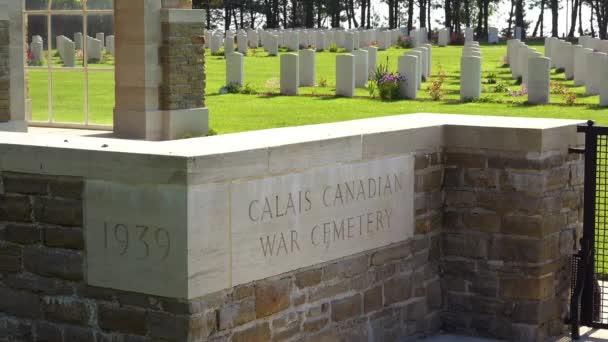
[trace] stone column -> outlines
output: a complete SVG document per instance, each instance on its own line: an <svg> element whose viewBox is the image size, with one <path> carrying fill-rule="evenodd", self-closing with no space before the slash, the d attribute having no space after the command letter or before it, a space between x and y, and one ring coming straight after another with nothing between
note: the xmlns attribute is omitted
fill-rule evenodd
<svg viewBox="0 0 608 342"><path fill-rule="evenodd" d="M461 58L461 86L460 91L461 97L461 101L468 101L478 99L481 97L481 58L479 57L465 57L467 56Z"/></svg>
<svg viewBox="0 0 608 342"><path fill-rule="evenodd" d="M280 76L280 93L283 95L289 95L293 96L298 95L299 91L299 56L296 54L290 53L281 55Z"/></svg>
<svg viewBox="0 0 608 342"><path fill-rule="evenodd" d="M203 36L204 10L168 8L162 9L161 0L115 0L116 100L114 115L114 131L116 136L123 138L153 140L164 140L175 139L186 134L197 136L206 134L208 130L208 112L204 105L204 90L205 82Z"/></svg>
<svg viewBox="0 0 608 342"><path fill-rule="evenodd" d="M351 99L354 95L355 89L355 56L351 54L341 55L336 56L336 96L351 97Z"/></svg>
<svg viewBox="0 0 608 342"><path fill-rule="evenodd" d="M25 42L23 28L23 20L24 0L0 0L0 131L12 131L23 132L27 131L26 112L25 70L24 69L25 57L24 53L25 49Z"/></svg>
<svg viewBox="0 0 608 342"><path fill-rule="evenodd" d="M528 102L531 104L548 104L550 97L550 59L545 57L536 56L528 59Z"/></svg>
<svg viewBox="0 0 608 342"><path fill-rule="evenodd" d="M407 99L417 99L418 79L420 79L418 72L418 57L411 55L405 55L398 58L398 66L399 74L405 78L400 84L400 97Z"/></svg>

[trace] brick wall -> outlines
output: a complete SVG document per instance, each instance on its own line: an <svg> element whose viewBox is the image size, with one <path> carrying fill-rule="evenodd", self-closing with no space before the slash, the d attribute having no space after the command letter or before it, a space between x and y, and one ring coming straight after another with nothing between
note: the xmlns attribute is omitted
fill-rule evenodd
<svg viewBox="0 0 608 342"><path fill-rule="evenodd" d="M193 37L203 36L204 30L202 23L166 23L162 24L163 41L160 50L160 61L162 68L162 82L159 93L160 99L160 110L172 110L198 108L205 107L205 86L206 82L205 69L205 51L203 43L193 41Z"/></svg>
<svg viewBox="0 0 608 342"><path fill-rule="evenodd" d="M581 228L582 216L583 162L579 155L550 154L532 158L521 155L487 151L450 150L446 155L445 192L446 196L442 242L442 284L446 301L443 322L446 329L457 332L483 335L512 340L542 340L549 335L562 333L564 319L567 312L570 281L570 257L574 249L576 230Z"/></svg>
<svg viewBox="0 0 608 342"><path fill-rule="evenodd" d="M0 337L29 341L336 341L390 341L405 337L433 334L441 330L519 340L538 340L562 330L561 320L566 310L569 281L569 256L572 250L575 230L580 226L582 160L564 155L543 156L535 159L489 151L422 151L415 156L415 237L409 241L229 289L189 301L172 299L88 286L83 279L86 265L83 248L82 179L1 172L0 197Z"/></svg>
<svg viewBox="0 0 608 342"><path fill-rule="evenodd" d="M10 120L10 91L9 87L10 83L9 54L9 20L0 20L0 122L5 122Z"/></svg>

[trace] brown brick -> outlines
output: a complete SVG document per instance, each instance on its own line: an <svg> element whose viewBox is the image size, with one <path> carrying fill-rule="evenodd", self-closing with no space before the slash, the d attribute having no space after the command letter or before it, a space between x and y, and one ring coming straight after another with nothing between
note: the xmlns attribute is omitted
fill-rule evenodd
<svg viewBox="0 0 608 342"><path fill-rule="evenodd" d="M446 191L446 204L448 207L459 208L471 208L477 206L476 193L472 191L456 190Z"/></svg>
<svg viewBox="0 0 608 342"><path fill-rule="evenodd" d="M82 250L84 249L84 238L82 229L67 228L52 226L48 226L43 228L44 238L44 244L49 247Z"/></svg>
<svg viewBox="0 0 608 342"><path fill-rule="evenodd" d="M65 341L76 342L87 342L94 341L94 332L91 328L87 328L75 326L66 326L64 330L64 337Z"/></svg>
<svg viewBox="0 0 608 342"><path fill-rule="evenodd" d="M480 188L493 189L497 188L498 182L498 174L495 170L479 169L467 169L464 174L464 184L469 187Z"/></svg>
<svg viewBox="0 0 608 342"><path fill-rule="evenodd" d="M255 300L252 296L242 301L233 303L222 307L219 311L219 330L224 330L239 326L254 320L256 319Z"/></svg>
<svg viewBox="0 0 608 342"><path fill-rule="evenodd" d="M344 281L331 285L327 285L316 288L310 292L309 297L309 302L313 303L319 300L330 298L342 293L349 291L349 285L348 281Z"/></svg>
<svg viewBox="0 0 608 342"><path fill-rule="evenodd" d="M505 234L527 236L540 238L554 233L558 231L566 225L566 217L562 214L557 213L555 214L543 216L539 215L532 216L522 215L508 215L503 217L501 232Z"/></svg>
<svg viewBox="0 0 608 342"><path fill-rule="evenodd" d="M72 285L69 282L54 278L41 277L32 273L24 272L25 273L6 274L3 280L6 285L14 289L21 290L25 290L31 292L49 296L71 296L74 292Z"/></svg>
<svg viewBox="0 0 608 342"><path fill-rule="evenodd" d="M568 165L563 167L549 169L547 174L546 181L546 188L548 191L566 188L569 186L570 176L570 169Z"/></svg>
<svg viewBox="0 0 608 342"><path fill-rule="evenodd" d="M253 285L244 285L246 286L241 286L236 288L234 292L234 297L236 300L240 300L245 298L254 296L255 293L255 289Z"/></svg>
<svg viewBox="0 0 608 342"><path fill-rule="evenodd" d="M441 309L443 301L443 295L441 287L441 282L438 280L427 285L427 291L426 295L428 308L431 310Z"/></svg>
<svg viewBox="0 0 608 342"><path fill-rule="evenodd" d="M438 213L434 212L429 216L416 219L415 234L426 234L441 228L442 220L442 216Z"/></svg>
<svg viewBox="0 0 608 342"><path fill-rule="evenodd" d="M487 254L487 242L485 237L470 234L444 234L442 241L442 250L445 255L466 257L475 258L485 258Z"/></svg>
<svg viewBox="0 0 608 342"><path fill-rule="evenodd" d="M489 260L500 260L506 262L541 263L551 260L559 255L558 244L558 237L551 237L543 240L524 238L519 238L507 236L496 236L492 239L489 251Z"/></svg>
<svg viewBox="0 0 608 342"><path fill-rule="evenodd" d="M16 291L8 288L0 287L0 312L21 318L32 318L36 319L42 317L41 312L41 308L40 297L31 293L23 291ZM1 333L0 337L2 337Z"/></svg>
<svg viewBox="0 0 608 342"><path fill-rule="evenodd" d="M0 221L25 222L32 222L32 209L31 204L29 198L25 196L15 195L4 195L0 194Z"/></svg>
<svg viewBox="0 0 608 342"><path fill-rule="evenodd" d="M501 279L500 284L501 292L501 296L512 299L533 300L542 300L547 298L553 293L554 281L553 275L549 275L539 278L526 278L522 277Z"/></svg>
<svg viewBox="0 0 608 342"><path fill-rule="evenodd" d="M512 191L516 191L531 194L542 194L545 190L545 183L546 175L539 172L530 172L507 170L503 170L500 175L501 191L505 192Z"/></svg>
<svg viewBox="0 0 608 342"><path fill-rule="evenodd" d="M376 286L364 292L364 311L367 315L367 313L381 309L383 305L382 286Z"/></svg>
<svg viewBox="0 0 608 342"><path fill-rule="evenodd" d="M329 320L328 318L320 318L320 319L309 321L305 321L303 325L303 331L309 333L313 333L322 330L328 324Z"/></svg>
<svg viewBox="0 0 608 342"><path fill-rule="evenodd" d="M62 328L55 324L50 323L43 321L37 321L34 328L36 338L37 336L37 341L52 342L63 342L63 335Z"/></svg>
<svg viewBox="0 0 608 342"><path fill-rule="evenodd" d="M262 318L283 310L290 306L290 301L291 281L288 277L283 279L263 281L256 284L255 291L256 300L255 305L256 314L257 318Z"/></svg>
<svg viewBox="0 0 608 342"><path fill-rule="evenodd" d="M322 275L322 269L314 269L311 270L300 272L295 275L295 283L297 287L301 289L309 287L318 285L321 281Z"/></svg>
<svg viewBox="0 0 608 342"><path fill-rule="evenodd" d="M332 320L337 322L349 319L360 315L362 311L362 307L361 294L357 293L355 295L341 299L332 301L331 303L332 311Z"/></svg>
<svg viewBox="0 0 608 342"><path fill-rule="evenodd" d="M406 243L400 244L385 248L374 253L371 257L371 264L377 266L383 265L390 262L410 257L412 254L412 245L409 241Z"/></svg>
<svg viewBox="0 0 608 342"><path fill-rule="evenodd" d="M462 168L485 168L487 163L487 159L484 155L468 153L446 153L446 166L456 166Z"/></svg>
<svg viewBox="0 0 608 342"><path fill-rule="evenodd" d="M43 306L44 315L47 320L79 325L87 325L91 319L92 313L92 306L81 300L68 297L51 297L45 299Z"/></svg>
<svg viewBox="0 0 608 342"><path fill-rule="evenodd" d="M323 303L323 304L311 307L306 312L306 317L311 318L311 317L315 317L324 316L329 310L329 303Z"/></svg>
<svg viewBox="0 0 608 342"><path fill-rule="evenodd" d="M80 200L62 199L36 198L34 204L34 214L37 221L44 223L68 226L78 226L82 227L83 223L82 210L82 204Z"/></svg>
<svg viewBox="0 0 608 342"><path fill-rule="evenodd" d="M38 175L17 173L3 172L2 177L4 188L6 193L18 193L22 194L45 195L48 193L48 189L49 177Z"/></svg>
<svg viewBox="0 0 608 342"><path fill-rule="evenodd" d="M84 187L84 183L81 178L63 177L58 177L51 179L49 184L50 188L50 192L53 197L57 197L74 199L81 200Z"/></svg>
<svg viewBox="0 0 608 342"><path fill-rule="evenodd" d="M180 341L187 341L191 325L190 317L184 316L177 316L159 312L149 312L147 317L148 321L148 325L149 337L156 339L162 339Z"/></svg>
<svg viewBox="0 0 608 342"><path fill-rule="evenodd" d="M428 192L437 191L441 189L443 181L443 172L440 168L439 170L435 170L430 172L424 173L426 174L416 176L415 192Z"/></svg>
<svg viewBox="0 0 608 342"><path fill-rule="evenodd" d="M323 275L322 280L325 281L336 278L337 277L342 279L345 278L351 278L367 272L369 265L369 259L367 255L360 255L360 256L348 258L328 265L323 269Z"/></svg>
<svg viewBox="0 0 608 342"><path fill-rule="evenodd" d="M268 322L265 322L260 324L256 325L244 330L235 332L232 337L231 342L266 342L270 341L270 330Z"/></svg>
<svg viewBox="0 0 608 342"><path fill-rule="evenodd" d="M388 281L384 285L384 289L385 305L388 305L399 302L404 301L410 298L412 294L412 281L410 277L404 276L402 277L396 277Z"/></svg>
<svg viewBox="0 0 608 342"><path fill-rule="evenodd" d="M463 215L463 223L466 228L483 232L490 233L496 233L500 232L501 219L496 213L484 211L475 210L473 211L466 211Z"/></svg>
<svg viewBox="0 0 608 342"><path fill-rule="evenodd" d="M0 272L20 272L22 268L22 248L19 246L7 243L0 241Z"/></svg>
<svg viewBox="0 0 608 342"><path fill-rule="evenodd" d="M463 184L463 169L459 168L445 168L444 173L444 184L445 188L450 189L461 187Z"/></svg>
<svg viewBox="0 0 608 342"><path fill-rule="evenodd" d="M146 313L141 310L122 308L107 304L98 304L98 323L101 328L107 331L118 332L145 336L147 333Z"/></svg>
<svg viewBox="0 0 608 342"><path fill-rule="evenodd" d="M5 239L8 241L24 245L34 244L40 242L40 229L36 225L30 224L8 224L5 229Z"/></svg>
<svg viewBox="0 0 608 342"><path fill-rule="evenodd" d="M83 279L83 272L84 264L82 253L63 250L49 249L34 247L26 247L23 252L23 263L26 270L39 275L77 281Z"/></svg>

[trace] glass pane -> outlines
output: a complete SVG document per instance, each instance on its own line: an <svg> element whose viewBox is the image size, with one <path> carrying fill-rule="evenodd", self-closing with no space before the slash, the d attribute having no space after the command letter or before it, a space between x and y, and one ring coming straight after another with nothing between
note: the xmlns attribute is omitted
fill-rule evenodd
<svg viewBox="0 0 608 342"><path fill-rule="evenodd" d="M85 116L84 113L84 72L78 71L63 71L59 69L55 69L52 73L52 95L53 121L65 123L84 123Z"/></svg>
<svg viewBox="0 0 608 342"><path fill-rule="evenodd" d="M82 0L52 0L51 3L51 9L58 10L73 10L82 9Z"/></svg>
<svg viewBox="0 0 608 342"><path fill-rule="evenodd" d="M113 15L89 15L87 18L87 30L90 37L88 40L89 44L87 53L90 68L111 68L114 64L114 20Z"/></svg>
<svg viewBox="0 0 608 342"><path fill-rule="evenodd" d="M52 59L53 67L57 68L68 67L83 67L82 50L82 43L83 19L82 15L51 15L52 33L53 40L51 41L52 49Z"/></svg>
<svg viewBox="0 0 608 342"><path fill-rule="evenodd" d="M113 112L115 100L114 72L104 71L92 71L90 70L88 74L89 80L88 84L89 88L89 123L94 124L111 125L113 121Z"/></svg>
<svg viewBox="0 0 608 342"><path fill-rule="evenodd" d="M87 9L90 10L109 10L113 9L113 0L87 0Z"/></svg>
<svg viewBox="0 0 608 342"><path fill-rule="evenodd" d="M26 10L47 10L48 8L48 0L26 0L25 4Z"/></svg>
<svg viewBox="0 0 608 342"><path fill-rule="evenodd" d="M28 98L27 102L32 114L32 120L35 121L47 122L49 118L48 76L49 74L47 70L27 70L27 90Z"/></svg>
<svg viewBox="0 0 608 342"><path fill-rule="evenodd" d="M47 36L48 30L47 23L49 18L45 15L29 15L27 18L27 42L28 46L27 61L27 66L47 66L48 48L48 41Z"/></svg>

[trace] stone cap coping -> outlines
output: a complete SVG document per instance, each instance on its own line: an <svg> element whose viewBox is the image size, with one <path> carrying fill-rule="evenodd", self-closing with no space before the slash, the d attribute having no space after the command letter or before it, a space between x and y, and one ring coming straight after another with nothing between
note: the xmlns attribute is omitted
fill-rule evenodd
<svg viewBox="0 0 608 342"><path fill-rule="evenodd" d="M391 116L333 123L253 131L192 139L158 142L86 137L69 135L20 133L0 133L0 169L14 171L98 177L103 179L121 177L155 181L185 182L187 178L195 174L205 173L223 163L226 168L215 170L221 172L239 167L252 168L247 162L255 162L259 168L273 169L272 158L281 155L293 158L309 167L339 161L345 162L378 158L421 150L446 147L485 149L512 152L537 153L566 150L569 146L582 145L584 136L576 132L575 126L585 121L554 119L434 114L418 114ZM134 167L149 169L156 179L149 179L134 171ZM217 181L216 176L199 181ZM270 173L281 173L280 168ZM278 166L282 160L275 160ZM119 174L123 170L129 174ZM163 180L156 178L162 174Z"/></svg>

